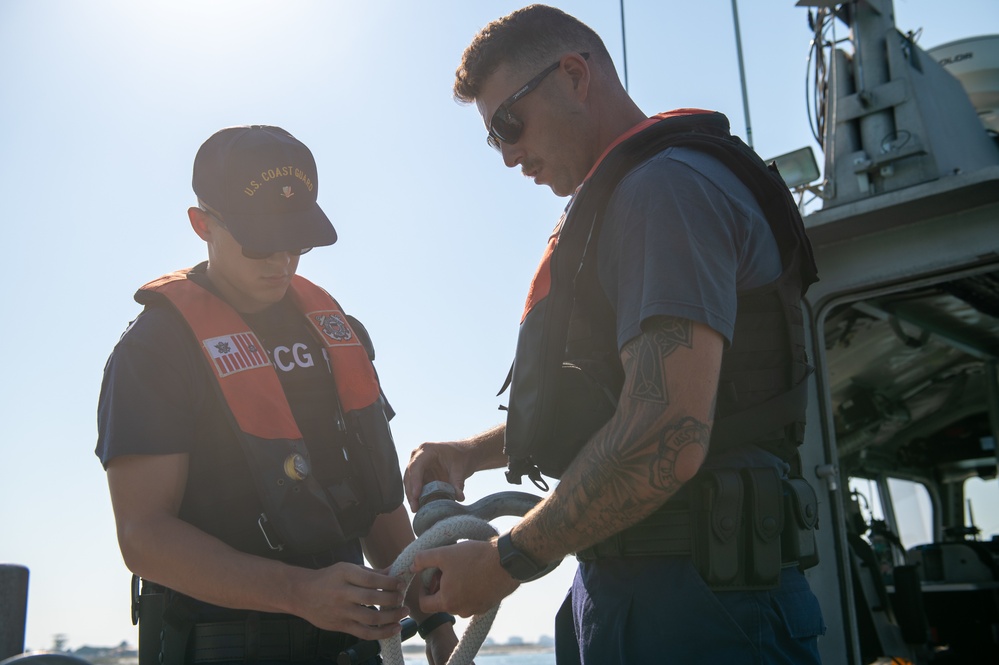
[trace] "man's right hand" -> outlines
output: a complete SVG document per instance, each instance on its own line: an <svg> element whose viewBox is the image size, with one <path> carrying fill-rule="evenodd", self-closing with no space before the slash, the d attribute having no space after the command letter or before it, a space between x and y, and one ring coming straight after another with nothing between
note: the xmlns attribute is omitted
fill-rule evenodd
<svg viewBox="0 0 999 665"><path fill-rule="evenodd" d="M298 601L290 612L302 617L318 628L349 633L363 640L376 640L390 637L402 630L399 622L409 614L409 610L403 606L402 580L356 564L342 562L321 570L309 571L298 588Z"/></svg>
<svg viewBox="0 0 999 665"><path fill-rule="evenodd" d="M412 451L404 476L404 486L411 510L415 513L419 508L419 499L425 484L434 481L445 481L455 488L457 501L464 501L463 489L465 480L477 471L505 466L506 460L503 451L505 426L501 425L472 438L455 442L428 442L420 445Z"/></svg>
<svg viewBox="0 0 999 665"><path fill-rule="evenodd" d="M415 513L419 508L419 499L425 485L433 481L445 481L455 488L457 501L464 501L463 487L465 481L476 469L468 470L468 460L471 456L470 446L464 442L425 442L412 451L404 476L405 489L411 510Z"/></svg>

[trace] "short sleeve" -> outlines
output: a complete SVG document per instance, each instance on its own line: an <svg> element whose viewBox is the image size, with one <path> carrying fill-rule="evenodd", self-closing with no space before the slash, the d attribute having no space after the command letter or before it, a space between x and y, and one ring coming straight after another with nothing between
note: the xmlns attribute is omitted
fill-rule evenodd
<svg viewBox="0 0 999 665"><path fill-rule="evenodd" d="M638 166L620 182L609 203L599 244L599 279L617 316L617 339L619 348L642 332L642 323L654 316L672 316L692 320L709 326L731 342L736 317L738 292L773 282L781 273L778 248L765 218L748 189L731 171L713 157L685 148L670 148Z"/></svg>
<svg viewBox="0 0 999 665"><path fill-rule="evenodd" d="M196 421L208 384L189 329L180 317L166 307L149 307L129 327L114 349L105 367L98 407L98 440L96 452L105 467L116 456L134 454L172 454L189 452L195 438Z"/></svg>

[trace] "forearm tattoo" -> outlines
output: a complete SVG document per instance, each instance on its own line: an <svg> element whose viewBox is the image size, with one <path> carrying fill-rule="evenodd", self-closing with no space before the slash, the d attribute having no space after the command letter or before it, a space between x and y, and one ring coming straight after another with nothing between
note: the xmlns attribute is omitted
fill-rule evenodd
<svg viewBox="0 0 999 665"><path fill-rule="evenodd" d="M706 424L691 417L684 417L663 431L655 456L650 466L650 485L665 492L671 493L689 479L689 469L693 466L698 467L705 456L711 429Z"/></svg>
<svg viewBox="0 0 999 665"><path fill-rule="evenodd" d="M694 415L671 410L667 386L667 358L681 347L693 349L693 326L690 320L663 317L653 321L655 325L621 350L626 374L632 378L625 391L629 399L622 399L614 417L593 439L563 478L560 490L533 519L540 528L529 530L538 535L535 542L523 542L529 551L543 552L547 543L562 542L570 546L587 546L619 531L623 525L640 520L677 491L699 467L707 453L711 426Z"/></svg>

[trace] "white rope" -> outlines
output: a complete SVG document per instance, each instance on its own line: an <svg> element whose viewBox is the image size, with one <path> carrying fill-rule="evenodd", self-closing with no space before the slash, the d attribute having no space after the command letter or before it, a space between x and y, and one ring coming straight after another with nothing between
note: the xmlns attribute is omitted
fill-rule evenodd
<svg viewBox="0 0 999 665"><path fill-rule="evenodd" d="M482 519L469 515L458 515L441 520L431 527L402 551L390 569L390 575L401 578L407 590L414 576L409 570L417 552L454 543L461 539L487 540L497 534L496 529ZM469 665L472 661L486 638L499 608L499 604L485 613L474 616L467 626L458 644L445 665ZM384 665L405 665L399 634L380 641L381 653ZM432 575L432 571L425 571L425 577Z"/></svg>

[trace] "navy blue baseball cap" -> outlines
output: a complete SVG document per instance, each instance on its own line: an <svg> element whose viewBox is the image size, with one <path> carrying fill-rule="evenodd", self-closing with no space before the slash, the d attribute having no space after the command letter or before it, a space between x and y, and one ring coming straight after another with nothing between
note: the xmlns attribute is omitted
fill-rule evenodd
<svg viewBox="0 0 999 665"><path fill-rule="evenodd" d="M311 151L301 142L279 126L251 125L225 128L212 135L199 149L194 162L192 185L199 201L220 216L226 228L240 245L247 249L262 252L275 252L330 245L337 241L336 231L317 203L318 183L316 164Z"/></svg>

